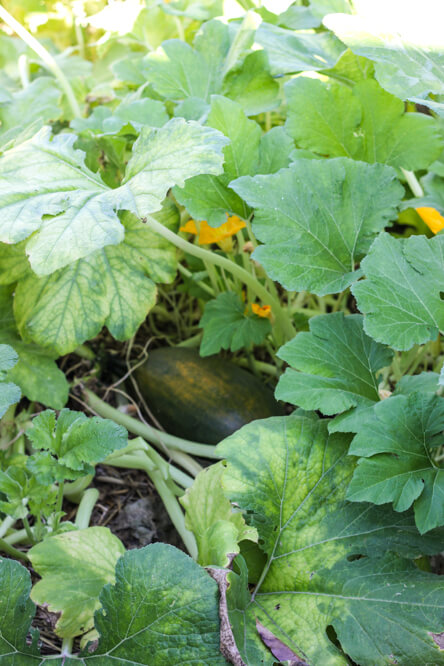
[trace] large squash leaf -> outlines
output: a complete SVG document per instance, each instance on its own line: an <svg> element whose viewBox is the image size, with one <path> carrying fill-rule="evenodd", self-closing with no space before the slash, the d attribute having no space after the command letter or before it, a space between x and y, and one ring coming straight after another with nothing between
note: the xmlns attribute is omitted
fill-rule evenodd
<svg viewBox="0 0 444 666"><path fill-rule="evenodd" d="M345 156L372 163L378 162L413 170L426 168L440 155L442 142L437 120L420 113L405 113L403 102L385 91L373 80L361 80L352 89L338 84L328 85L316 79L300 77L289 82L286 86L288 105L287 130L296 140L299 146L328 157ZM338 114L338 107L344 110Z"/></svg>
<svg viewBox="0 0 444 666"><path fill-rule="evenodd" d="M364 325L366 332L376 340L390 345L399 350L408 350L415 344L421 344L437 337L439 331L444 329L444 304L440 296L444 289L444 236L439 235L429 239L423 236L413 236L407 239L397 239L383 232L375 241L361 267L366 279L358 282L352 288L353 293L357 299L359 310L365 314Z"/></svg>
<svg viewBox="0 0 444 666"><path fill-rule="evenodd" d="M171 666L176 665L223 666L227 663L220 652L218 588L216 582L198 565L182 552L166 544L154 544L142 549L129 551L117 562L114 586L106 585L100 596L101 609L95 614L95 625L100 637L96 651L93 644L80 655L71 659L65 656L44 658L37 653L36 642L29 646L25 640L35 611L28 597L31 585L29 573L18 563L0 559L0 609L5 610L0 615L0 666L40 666L44 664L55 666L109 666L110 662L124 666Z"/></svg>
<svg viewBox="0 0 444 666"><path fill-rule="evenodd" d="M375 237L394 216L404 192L392 168L378 164L370 165L344 158L329 160L298 160L288 168L271 175L239 178L229 186L255 210L253 229L258 239L265 243L256 249L252 256L263 265L269 276L278 281L288 290L307 290L320 295L342 291L362 274L355 266L365 255Z"/></svg>
<svg viewBox="0 0 444 666"><path fill-rule="evenodd" d="M374 409L366 415L351 445L349 453L361 457L347 493L347 498L353 501L367 501L377 504L392 502L395 511L404 511L414 505L415 518L418 529L422 533L444 524L444 470L433 461L433 449L442 444L442 432L444 428L444 399L439 396L414 392L408 395L394 396L375 405Z"/></svg>
<svg viewBox="0 0 444 666"><path fill-rule="evenodd" d="M124 241L116 246L109 246L48 276L40 278L31 273L19 282L15 294L14 310L18 327L23 337L51 350L60 355L71 351L84 341L97 335L103 326L107 326L112 335L121 341L132 337L157 299L155 282L170 282L175 276L177 260L175 248L161 237L128 213L121 218L126 230ZM161 211L153 216L170 228L176 230L178 226L178 211L168 200Z"/></svg>
<svg viewBox="0 0 444 666"><path fill-rule="evenodd" d="M217 450L229 461L223 482L228 497L245 513L249 523L258 530L260 543L268 559L250 602L236 618L239 623L244 618L245 626L237 629L238 634L250 637L258 622L278 638L298 657L311 664L343 666L349 663L345 654L361 666L385 666L390 663L408 666L421 666L425 663L444 664L444 654L432 635L443 630L444 584L441 577L422 572L406 558L439 549L439 535L435 534L430 541L416 532L412 514L399 514L366 504L347 503L345 493L355 467L353 459L347 455L349 437L341 434L329 435L327 423L313 415L273 418L249 424L220 444ZM246 643L247 653L238 645L247 664L257 665L257 653L250 659L251 638ZM330 640L327 629L333 627L343 651Z"/></svg>
<svg viewBox="0 0 444 666"><path fill-rule="evenodd" d="M33 270L40 275L47 275L108 245L116 245L124 239L124 228L115 211L125 209L140 217L158 210L169 188L176 184L182 185L187 178L202 173L220 173L223 157L221 151L227 140L218 131L176 118L157 130L145 126L134 145L122 186L112 190L101 180L100 175L89 170L85 164L85 153L74 148L76 134L62 134L51 137L50 128L44 128L33 138L6 152L0 160L0 241L14 244L32 235L26 246Z"/></svg>
<svg viewBox="0 0 444 666"><path fill-rule="evenodd" d="M307 410L319 410L326 415L345 414L330 423L330 430L346 430L362 418L362 412L379 401L377 371L391 364L393 354L391 350L381 345L365 334L363 327L363 317L359 315L344 316L342 312L322 315L310 319L310 332L301 332L279 350L278 355L291 366L280 379L276 391L277 398L302 407Z"/></svg>
<svg viewBox="0 0 444 666"><path fill-rule="evenodd" d="M419 13L415 2L411 0L391 0L388 10L385 0L357 0L353 15L339 13L330 15L324 18L324 24L357 54L375 60L376 78L384 88L401 99L410 99L429 106L440 113L444 114L444 105L427 98L429 93L444 94L444 41L441 28L443 15L441 2L434 0L424 0Z"/></svg>

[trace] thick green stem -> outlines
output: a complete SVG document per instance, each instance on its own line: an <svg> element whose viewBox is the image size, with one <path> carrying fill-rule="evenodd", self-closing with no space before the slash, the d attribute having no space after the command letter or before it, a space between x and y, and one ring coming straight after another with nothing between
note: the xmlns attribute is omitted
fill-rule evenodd
<svg viewBox="0 0 444 666"><path fill-rule="evenodd" d="M86 529L89 525L90 520L92 512L97 501L99 497L99 491L95 488L90 488L85 491L78 507L75 521L75 525L80 529Z"/></svg>
<svg viewBox="0 0 444 666"><path fill-rule="evenodd" d="M16 559L21 559L27 562L29 559L27 555L21 551L17 549L4 540L0 538L0 551L5 553Z"/></svg>
<svg viewBox="0 0 444 666"><path fill-rule="evenodd" d="M70 501L75 503L79 503L82 499L85 490L90 484L94 477L95 476L91 474L77 479L74 482L68 483L65 482L63 493L66 498Z"/></svg>
<svg viewBox="0 0 444 666"><path fill-rule="evenodd" d="M25 543L23 542L29 543L28 535L25 529L21 529L13 532L3 538L4 542L10 545L21 543Z"/></svg>
<svg viewBox="0 0 444 666"><path fill-rule="evenodd" d="M420 197L424 196L424 192L422 187L416 177L414 172L406 170L402 168L400 168L411 190L415 197Z"/></svg>
<svg viewBox="0 0 444 666"><path fill-rule="evenodd" d="M84 394L93 411L104 418L108 418L123 426L132 433L141 436L162 451L166 448L201 457L220 460L220 456L216 453L214 446L188 441L165 433L153 427L143 423L114 408L100 399L93 393L87 389L84 389Z"/></svg>
<svg viewBox="0 0 444 666"><path fill-rule="evenodd" d="M28 520L26 516L23 519L24 530L25 529L27 536L32 545L35 543L35 540Z"/></svg>
<svg viewBox="0 0 444 666"><path fill-rule="evenodd" d="M202 261L216 265L226 270L235 276L249 288L263 303L271 305L273 313L275 317L276 323L281 330L284 338L291 339L295 336L296 332L289 316L280 303L252 274L234 262L220 255L190 243L173 232L160 223L151 216L147 215L144 219L148 227L160 235L185 252L201 259Z"/></svg>
<svg viewBox="0 0 444 666"><path fill-rule="evenodd" d="M4 21L41 59L47 68L55 76L66 95L68 102L75 117L81 117L82 115L80 108L71 86L68 80L54 58L40 42L27 31L4 7L0 5L0 19Z"/></svg>

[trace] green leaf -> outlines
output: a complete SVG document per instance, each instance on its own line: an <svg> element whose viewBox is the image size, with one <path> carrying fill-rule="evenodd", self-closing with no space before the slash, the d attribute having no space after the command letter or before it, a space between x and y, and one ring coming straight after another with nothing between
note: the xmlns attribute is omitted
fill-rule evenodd
<svg viewBox="0 0 444 666"><path fill-rule="evenodd" d="M53 78L41 76L30 83L27 87L12 94L9 100L0 105L0 142L2 151L11 147L15 140L21 141L29 138L44 125L51 121L59 119L62 113L59 103L62 92Z"/></svg>
<svg viewBox="0 0 444 666"><path fill-rule="evenodd" d="M204 331L200 349L200 356L207 356L217 353L223 348L234 352L244 348L249 348L253 345L262 343L267 335L271 332L271 324L268 319L257 316L252 313L245 314L246 307L239 296L232 292L225 292L218 295L216 299L209 301L206 305L200 324Z"/></svg>
<svg viewBox="0 0 444 666"><path fill-rule="evenodd" d="M355 266L365 255L375 237L394 216L404 192L392 168L379 164L369 165L344 158L338 158L331 160L300 160L272 175L239 178L229 186L256 209L253 225L254 234L263 244L256 249L252 256L263 266L271 278L278 281L288 290L307 290L320 295L342 291L362 274Z"/></svg>
<svg viewBox="0 0 444 666"><path fill-rule="evenodd" d="M423 372L417 375L404 375L397 383L393 395L407 395L414 392L427 393L433 394L437 392L439 387L439 379L440 375L438 373L427 371L429 372Z"/></svg>
<svg viewBox="0 0 444 666"><path fill-rule="evenodd" d="M268 54L271 72L274 76L278 76L295 72L306 71L317 71L333 67L345 49L344 45L330 33L326 32L320 33L295 32L294 30L289 30L263 22L258 29L256 35L256 40Z"/></svg>
<svg viewBox="0 0 444 666"><path fill-rule="evenodd" d="M12 289L8 287L0 287L0 309L2 313L2 318L0 322L0 343L11 344L19 355L18 362L8 371L8 378L17 384L23 394L30 400L39 402L55 409L60 409L65 405L68 398L69 386L64 374L57 366L54 359L55 355L49 353L44 348L23 341L18 334L13 313ZM25 254L22 254L22 262L26 262Z"/></svg>
<svg viewBox="0 0 444 666"><path fill-rule="evenodd" d="M19 387L13 383L4 381L4 373L13 368L17 362L18 358L17 354L11 346L4 344L0 344L0 417L2 417L9 407L20 400L21 394Z"/></svg>
<svg viewBox="0 0 444 666"><path fill-rule="evenodd" d="M115 582L115 567L118 559L126 551L120 540L104 527L90 527L82 530L75 530L47 538L29 550L28 554L33 567L42 579L35 584L31 593L31 599L40 606L47 606L51 612L60 613L55 629L57 635L63 638L72 638L88 632L94 625L94 613L100 606L99 595L105 584Z"/></svg>
<svg viewBox="0 0 444 666"><path fill-rule="evenodd" d="M110 246L47 277L39 278L31 274L19 283L15 293L15 313L18 327L23 337L48 348L58 355L69 353L86 340L94 338L105 325L116 339L125 340L133 336L155 303L156 289L154 282L171 282L175 277L177 261L175 247L127 213L122 219L126 230L124 242L116 246ZM172 203L167 201L159 213L154 214L155 218L169 228L176 231L178 224L178 210Z"/></svg>
<svg viewBox="0 0 444 666"><path fill-rule="evenodd" d="M434 119L423 114L405 113L403 102L385 91L373 80L364 80L357 83L352 88L337 84L329 85L315 79L300 77L289 82L286 87L289 110L286 126L289 134L295 138L299 146L328 157L345 156L372 163L377 162L412 170L427 168L440 154L442 144L438 122ZM344 110L340 115L337 111L338 107Z"/></svg>
<svg viewBox="0 0 444 666"><path fill-rule="evenodd" d="M251 15L247 14L236 32L219 20L213 20L202 25L194 40L193 47L179 39L167 40L155 51L148 54L144 61L144 74L159 95L178 103L193 99L193 104L199 106L202 114L203 104L209 104L212 94L222 94L239 103L248 115L255 115L275 107L279 103L277 98L279 87L269 72L267 52L249 52L254 36L254 21Z"/></svg>
<svg viewBox="0 0 444 666"><path fill-rule="evenodd" d="M292 147L289 138L282 140L281 134L281 147L283 151L278 158L268 158L268 163L263 157L264 153L269 155L270 151L268 132L261 139L261 129L255 121L247 119L240 105L224 97L213 96L207 124L221 132L230 139L230 143L224 150L225 161L223 174L219 176L202 175L189 179L183 188L176 187L173 191L177 200L185 206L193 218L206 221L212 226L216 227L226 222L226 213L244 218L248 217L250 210L238 195L228 187L231 181L241 176L256 174L259 168L271 168L275 170L288 165L288 157Z"/></svg>
<svg viewBox="0 0 444 666"><path fill-rule="evenodd" d="M32 139L8 151L0 160L0 173L3 178L0 190L0 209L2 213L0 241L15 243L33 234L26 247L33 270L40 275L47 275L108 245L115 245L124 239L124 229L116 213L116 209L127 209L140 217L158 210L170 187L183 184L186 178L203 172L220 173L222 162L221 150L227 141L219 132L179 119L173 119L157 131L144 126L134 146L122 186L116 189L108 188L98 175L90 171L84 163L84 152L72 148L77 135L61 133L51 138L49 128L44 128Z"/></svg>
<svg viewBox="0 0 444 666"><path fill-rule="evenodd" d="M393 355L392 351L374 341L363 332L363 316L357 315L344 316L341 312L312 317L309 322L310 332L302 332L280 349L277 355L290 365L279 381L276 391L276 398L301 406L304 410L319 410L326 415L340 414L346 412L345 419L336 419L331 423L331 427L347 430L349 418L359 422L361 412L379 401L377 370L390 365Z"/></svg>
<svg viewBox="0 0 444 666"><path fill-rule="evenodd" d="M408 350L415 344L422 344L437 337L439 330L444 330L444 305L440 295L444 288L444 236L439 235L429 239L423 236L413 236L405 240L395 238L383 232L375 241L361 267L366 279L355 284L351 289L357 300L360 311L365 314L364 327L368 335L399 350Z"/></svg>
<svg viewBox="0 0 444 666"><path fill-rule="evenodd" d="M444 44L439 26L442 18L440 3L433 0L426 0L419 14L414 3L406 3L401 0L392 0L389 12L381 0L361 0L353 15L333 14L324 18L324 25L331 30L356 53L375 61L376 76L381 86L401 99L410 99L429 106L429 100L425 99L429 93L444 94ZM439 103L436 108L442 107Z"/></svg>
<svg viewBox="0 0 444 666"><path fill-rule="evenodd" d="M30 626L35 614L35 606L29 598L31 587L31 580L30 573L18 562L0 557L0 665L5 666L23 666L36 665L42 662L37 649L37 642L38 632L31 630L32 643L28 643L27 639Z"/></svg>
<svg viewBox="0 0 444 666"><path fill-rule="evenodd" d="M220 642L217 585L202 568L182 552L167 544L153 544L142 549L129 551L117 562L115 587L106 586L99 598L103 609L96 614L95 625L101 636L98 648L92 656L85 655L85 661L102 666L106 666L112 658L113 664L131 665L162 666L175 663L205 666L222 666L227 663L220 653L219 646Z"/></svg>
<svg viewBox="0 0 444 666"><path fill-rule="evenodd" d="M32 428L27 431L27 435L37 452L28 457L27 466L41 483L45 484L77 478L92 472L92 465L102 461L109 455L115 451L125 447L127 443L127 434L126 429L110 420L97 417L88 418L83 412L77 412L67 409L62 409L56 423L55 414L52 410L45 410L34 418Z"/></svg>
<svg viewBox="0 0 444 666"><path fill-rule="evenodd" d="M417 533L411 514L395 514L390 509L346 502L344 496L356 464L347 454L349 437L337 434L329 435L327 422L313 415L272 418L247 425L218 446L218 452L229 460L222 484L229 499L247 514L249 523L258 530L260 543L268 558L260 580L243 615L246 624L236 631L247 633L259 622L286 645L301 659L309 663L345 666L350 661L327 636L327 627L332 626L345 654L362 666L384 666L390 662L410 666L421 666L425 663L443 664L444 657L431 633L442 631L443 583L438 576L420 571L415 565L392 552L408 557L439 547L436 533L431 543ZM258 664L242 654L243 659L251 666Z"/></svg>
<svg viewBox="0 0 444 666"><path fill-rule="evenodd" d="M107 135L112 135L121 131L126 132L132 128L134 134L141 130L143 126L148 126L158 128L164 125L169 120L163 103L159 101L147 98L131 100L123 101L114 109L104 106L99 106L94 108L90 116L86 118L77 118L71 121L70 125L73 130L77 132L88 131L95 133Z"/></svg>
<svg viewBox="0 0 444 666"><path fill-rule="evenodd" d="M347 498L352 501L368 501L377 504L392 502L395 511L404 511L414 505L416 523L421 534L444 524L444 471L433 462L431 450L441 444L444 427L444 399L436 395L412 393L408 395L394 396L377 404L363 421L351 445L349 453L356 456L362 456L347 492Z"/></svg>
<svg viewBox="0 0 444 666"><path fill-rule="evenodd" d="M229 567L232 557L240 552L239 543L245 540L257 542L257 531L247 526L241 513L234 511L229 501L224 495L221 482L224 471L224 464L220 462L205 469L198 474L191 488L187 490L180 500L186 511L185 523L187 528L195 535L198 548L198 563L204 566Z"/></svg>

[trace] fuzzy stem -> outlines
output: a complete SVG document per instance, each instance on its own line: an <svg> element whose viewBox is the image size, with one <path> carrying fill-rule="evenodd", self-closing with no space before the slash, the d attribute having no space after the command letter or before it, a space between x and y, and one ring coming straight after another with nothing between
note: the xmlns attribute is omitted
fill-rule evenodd
<svg viewBox="0 0 444 666"><path fill-rule="evenodd" d="M400 168L411 190L415 197L420 197L424 196L424 192L422 187L416 177L413 171L409 171L402 168Z"/></svg>
<svg viewBox="0 0 444 666"><path fill-rule="evenodd" d="M204 261L220 267L231 273L247 286L263 303L271 305L276 322L281 330L284 338L291 339L295 336L296 332L289 316L281 306L280 302L249 272L234 262L222 256L188 242L160 223L151 216L146 215L144 219L148 227L169 241L177 247L187 253L197 257Z"/></svg>
<svg viewBox="0 0 444 666"><path fill-rule="evenodd" d="M4 7L0 5L0 19L4 21L42 60L46 66L48 70L52 72L60 84L67 97L68 102L75 117L81 117L82 115L80 108L71 86L68 80L54 58L40 42L27 31Z"/></svg>
<svg viewBox="0 0 444 666"><path fill-rule="evenodd" d="M17 549L11 545L6 541L0 537L0 550L10 556L16 559L21 559L27 562L30 560L27 555L21 551Z"/></svg>
<svg viewBox="0 0 444 666"><path fill-rule="evenodd" d="M91 517L92 512L97 501L99 497L99 491L95 488L90 488L85 491L81 500L78 507L75 521L75 525L80 529L85 529L88 527Z"/></svg>

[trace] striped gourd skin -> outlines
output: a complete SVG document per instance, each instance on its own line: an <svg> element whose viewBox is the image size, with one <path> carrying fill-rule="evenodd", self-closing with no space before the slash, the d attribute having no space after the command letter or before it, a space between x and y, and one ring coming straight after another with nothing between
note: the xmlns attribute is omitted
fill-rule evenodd
<svg viewBox="0 0 444 666"><path fill-rule="evenodd" d="M272 391L266 387L253 375L230 362L217 357L201 358L195 350L173 347L155 349L151 352L146 363L137 369L134 375L146 404L168 433L198 442L216 444L245 424L253 420L283 414L283 408L274 398Z"/></svg>

